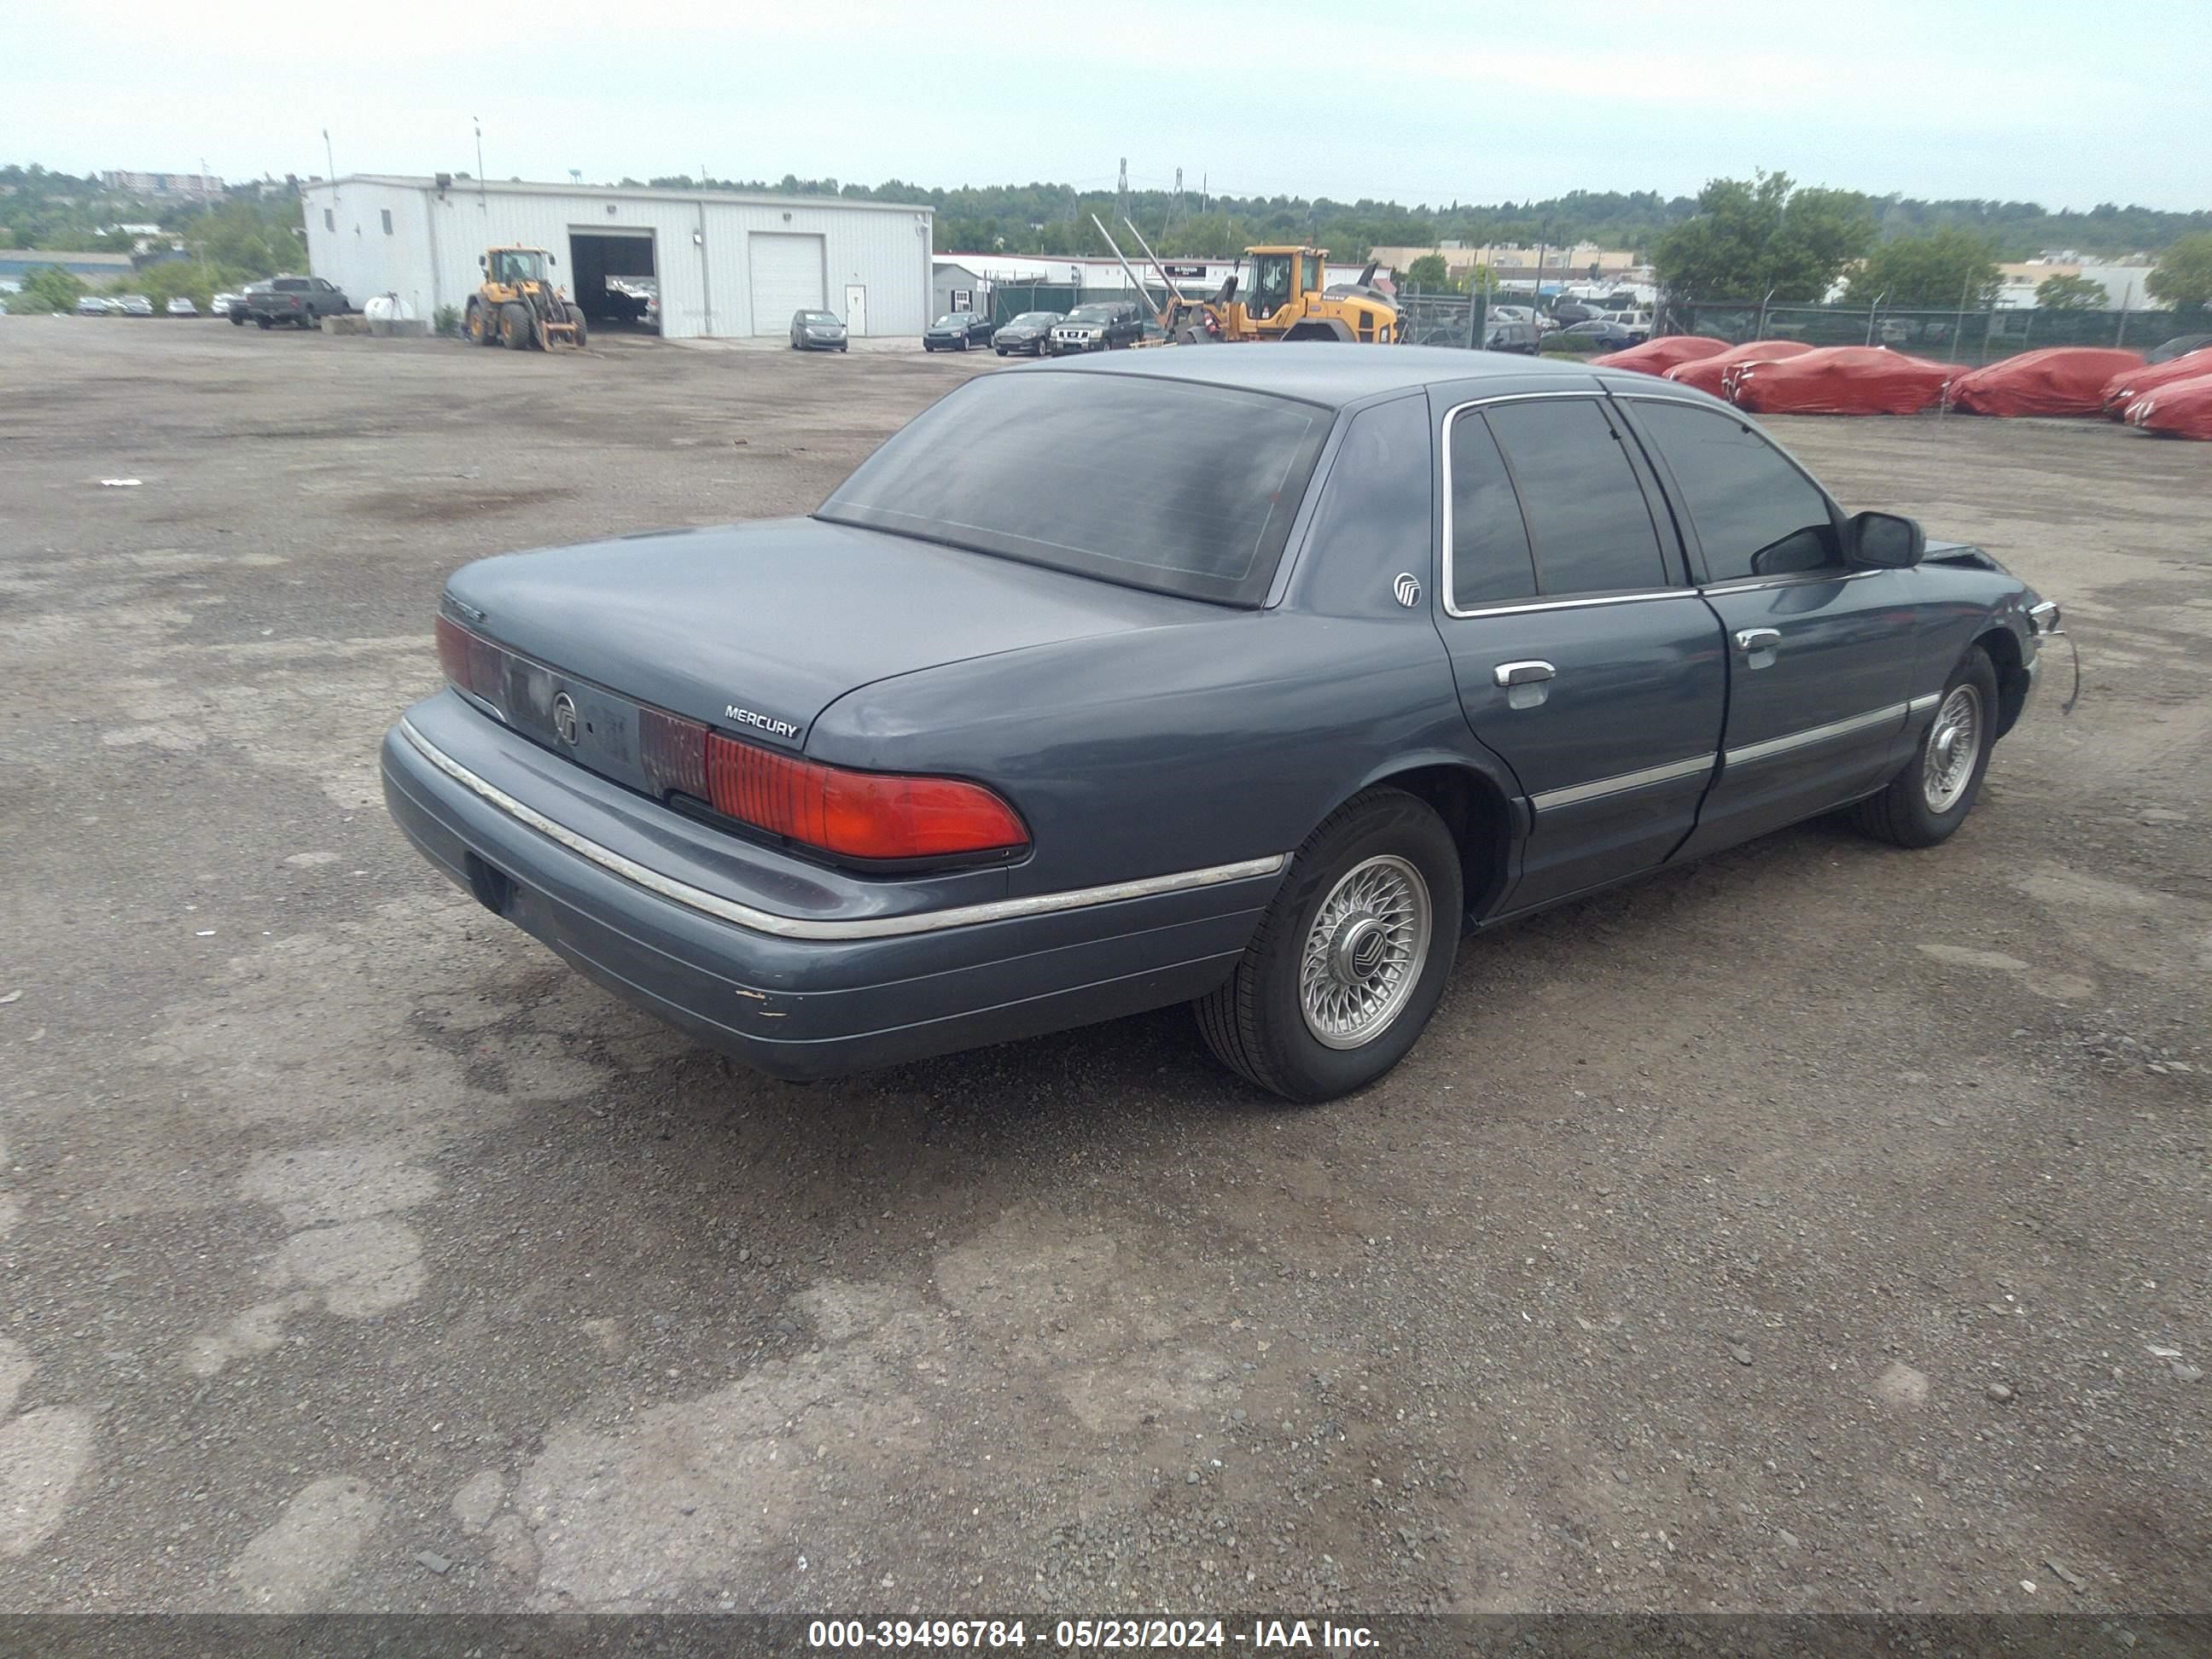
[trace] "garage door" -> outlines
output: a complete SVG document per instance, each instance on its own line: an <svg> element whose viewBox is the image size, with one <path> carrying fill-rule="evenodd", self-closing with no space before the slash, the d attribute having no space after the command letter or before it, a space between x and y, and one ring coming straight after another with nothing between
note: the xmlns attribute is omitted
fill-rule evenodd
<svg viewBox="0 0 2212 1659"><path fill-rule="evenodd" d="M752 332L757 336L787 333L794 311L824 308L824 242L821 235L754 233L749 238L750 278L752 303Z"/></svg>

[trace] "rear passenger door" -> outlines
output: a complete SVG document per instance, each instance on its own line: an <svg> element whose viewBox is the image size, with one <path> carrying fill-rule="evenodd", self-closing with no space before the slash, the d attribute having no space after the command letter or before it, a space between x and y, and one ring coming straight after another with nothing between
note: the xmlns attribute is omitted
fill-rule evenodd
<svg viewBox="0 0 2212 1659"><path fill-rule="evenodd" d="M1686 838L1714 765L1723 714L1725 673L1718 623L1687 582L1680 547L1642 456L1601 393L1482 398L1442 411L1443 516L1443 613L1439 617L1465 715L1480 739L1510 767L1533 812L1518 876L1501 908L1518 911L1660 864Z"/></svg>
<svg viewBox="0 0 2212 1659"><path fill-rule="evenodd" d="M1844 517L1824 490L1744 416L1698 404L1626 393L1623 402L1684 514L1703 598L1720 619L1729 644L1729 693L1723 763L1687 853L1707 852L1829 809L1871 791L1893 770L1908 709L1916 647L1914 572L1849 566L1842 561Z"/></svg>

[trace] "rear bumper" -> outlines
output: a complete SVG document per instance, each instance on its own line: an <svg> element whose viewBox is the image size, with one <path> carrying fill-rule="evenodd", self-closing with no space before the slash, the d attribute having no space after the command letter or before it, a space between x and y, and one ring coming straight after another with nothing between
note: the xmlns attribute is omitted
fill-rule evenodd
<svg viewBox="0 0 2212 1659"><path fill-rule="evenodd" d="M1108 1019L1205 994L1231 972L1279 880L1279 860L1176 890L880 938L785 938L738 924L623 877L593 857L542 832L452 773L458 763L403 720L384 739L380 765L388 810L417 849L450 878L616 995L765 1073L793 1080L828 1077ZM650 848L612 849L624 858Z"/></svg>

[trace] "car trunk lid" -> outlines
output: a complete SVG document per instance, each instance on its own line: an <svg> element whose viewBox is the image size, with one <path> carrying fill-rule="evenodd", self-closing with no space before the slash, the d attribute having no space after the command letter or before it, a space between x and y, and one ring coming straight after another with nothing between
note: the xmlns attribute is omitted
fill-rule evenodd
<svg viewBox="0 0 2212 1659"><path fill-rule="evenodd" d="M822 710L859 686L944 664L1105 633L1186 622L1218 608L884 532L808 519L663 532L487 559L458 571L447 586L445 615L506 653L493 702L511 726L605 775L645 788L641 713L656 708L753 741L799 750Z"/></svg>

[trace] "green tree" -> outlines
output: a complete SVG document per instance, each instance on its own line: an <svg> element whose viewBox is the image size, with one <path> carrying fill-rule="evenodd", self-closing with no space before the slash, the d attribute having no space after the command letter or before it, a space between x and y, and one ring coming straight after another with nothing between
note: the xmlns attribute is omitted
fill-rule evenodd
<svg viewBox="0 0 2212 1659"><path fill-rule="evenodd" d="M1407 285L1425 291L1443 290L1449 286L1449 276L1446 263L1440 252L1431 252L1419 257L1413 260L1403 274Z"/></svg>
<svg viewBox="0 0 2212 1659"><path fill-rule="evenodd" d="M2169 246L2145 283L2148 295L2176 308L2212 307L2212 231L2182 237Z"/></svg>
<svg viewBox="0 0 2212 1659"><path fill-rule="evenodd" d="M1990 240L1979 234L1952 226L1924 234L1899 237L1876 246L1851 274L1845 298L1852 304L1869 304L1885 295L1891 306L1942 306L1985 304L1994 299L2001 280Z"/></svg>
<svg viewBox="0 0 2212 1659"><path fill-rule="evenodd" d="M6 308L10 315L38 314L70 310L88 289L79 278L57 266L49 265L32 268L22 277L21 292L8 298Z"/></svg>
<svg viewBox="0 0 2212 1659"><path fill-rule="evenodd" d="M1759 172L1750 180L1714 179L1699 192L1695 215L1662 234L1652 249L1652 261L1662 284L1678 298L1755 301L1771 291L1778 301L1818 301L1849 262L1866 252L1877 231L1869 199L1855 192L1796 187L1787 173Z"/></svg>
<svg viewBox="0 0 2212 1659"><path fill-rule="evenodd" d="M2038 308L2061 311L2102 310L2109 305L2109 297L2102 284L2076 275L2061 273L2045 278L2037 287L2034 296Z"/></svg>

